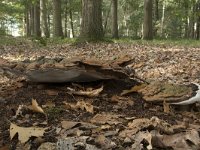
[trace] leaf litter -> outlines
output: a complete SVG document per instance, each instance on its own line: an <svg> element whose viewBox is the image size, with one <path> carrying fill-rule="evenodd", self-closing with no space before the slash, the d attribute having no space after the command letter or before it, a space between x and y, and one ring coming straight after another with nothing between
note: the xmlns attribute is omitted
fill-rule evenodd
<svg viewBox="0 0 200 150"><path fill-rule="evenodd" d="M16 145L15 138L8 140L7 131L10 125L16 125L16 130L11 130L12 136L18 132L18 141L35 141L31 137L41 137L45 140L35 147L41 150L43 146L49 149L64 148L75 149L79 148L90 149L148 149L161 148L165 149L170 148L175 149L197 149L200 147L199 142L200 124L198 99L194 103L181 106L172 104L186 101L198 94L198 85L191 85L192 82L199 83L199 49L195 48L187 49L183 47L173 47L169 46L163 47L146 45L116 44L87 44L79 47L69 45L48 47L48 50L43 48L39 48L33 51L26 48L23 49L24 53L20 56L21 62L16 58L18 51L17 46L11 54L9 50L1 55L1 61L0 80L2 84L0 92L4 100L1 103L3 107L1 112L4 117L0 123L0 136L4 140L0 140L0 147L9 144L15 147L19 146L19 142ZM36 83L27 82L26 75L31 76L35 73L37 81L42 75L48 78L46 85L41 87ZM19 136L25 134L20 131L25 128L26 130L49 129L36 135L32 135L32 131L26 136L25 140ZM56 85L55 83L69 80L73 82ZM76 71L69 70L68 72L62 70L70 67L73 69L77 67ZM72 61L71 55L81 59ZM58 71L59 78L51 78ZM82 78L90 83L80 83ZM33 144L27 143L29 148L34 148ZM71 78L62 77L71 74ZM32 105L28 105L32 98ZM84 71L80 71L82 66ZM39 106L36 100L40 102ZM90 82L92 80L96 82ZM26 145L20 145L22 147Z"/></svg>

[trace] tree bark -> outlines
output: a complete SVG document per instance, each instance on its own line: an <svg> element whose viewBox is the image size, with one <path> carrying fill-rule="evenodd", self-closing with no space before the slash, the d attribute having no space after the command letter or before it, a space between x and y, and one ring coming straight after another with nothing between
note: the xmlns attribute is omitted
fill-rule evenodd
<svg viewBox="0 0 200 150"><path fill-rule="evenodd" d="M108 19L110 14L112 3L112 2L111 0L109 7L109 8L106 15L104 26L103 31L103 35L105 35L107 27Z"/></svg>
<svg viewBox="0 0 200 150"><path fill-rule="evenodd" d="M159 0L155 0L155 15L156 21L159 20Z"/></svg>
<svg viewBox="0 0 200 150"><path fill-rule="evenodd" d="M26 3L25 8L25 17L26 31L26 36L29 37L31 36L31 33L30 22L31 24L30 19L30 9L31 9L28 3L27 5Z"/></svg>
<svg viewBox="0 0 200 150"><path fill-rule="evenodd" d="M165 14L165 0L163 2L162 12L161 25L161 36L163 36L163 30L164 26Z"/></svg>
<svg viewBox="0 0 200 150"><path fill-rule="evenodd" d="M64 15L64 37L68 37L68 31L67 27L68 21L67 22L68 16L68 8L67 10L68 6L68 0L65 0L65 4Z"/></svg>
<svg viewBox="0 0 200 150"><path fill-rule="evenodd" d="M112 19L113 17L112 22L112 37L115 38L119 38L118 33L118 0L112 0L113 7L112 8Z"/></svg>
<svg viewBox="0 0 200 150"><path fill-rule="evenodd" d="M30 22L29 26L30 24L31 36L35 35L34 34L34 7L32 3L30 6Z"/></svg>
<svg viewBox="0 0 200 150"><path fill-rule="evenodd" d="M53 0L53 36L56 37L63 37L62 23L61 14L61 0Z"/></svg>
<svg viewBox="0 0 200 150"><path fill-rule="evenodd" d="M47 18L48 20L47 16L48 18L47 13L47 1L45 0L41 0L41 11L42 25L42 29L44 34L46 38L49 38L50 36L48 25Z"/></svg>
<svg viewBox="0 0 200 150"><path fill-rule="evenodd" d="M38 0L36 2L35 0L34 7L34 36L39 37L41 37L40 20L40 1Z"/></svg>
<svg viewBox="0 0 200 150"><path fill-rule="evenodd" d="M80 37L92 40L98 40L103 38L103 34L102 17L102 0L82 0L82 17L81 32Z"/></svg>
<svg viewBox="0 0 200 150"><path fill-rule="evenodd" d="M195 18L194 20L195 16L194 13L195 15L195 10L194 3L192 3L190 10L191 11L189 19L189 28L188 35L192 40L194 37L194 24L195 20L194 22Z"/></svg>
<svg viewBox="0 0 200 150"><path fill-rule="evenodd" d="M153 34L152 23L152 7L153 3L152 5L152 0L144 0L144 28L143 35L143 39L150 40L154 39L153 38Z"/></svg>
<svg viewBox="0 0 200 150"><path fill-rule="evenodd" d="M195 17L197 17L196 24L196 40L199 40L200 38L200 0L199 0L196 5L196 12L197 16Z"/></svg>
<svg viewBox="0 0 200 150"><path fill-rule="evenodd" d="M72 5L71 0L69 0L70 7L69 12L70 21L71 29L72 38L76 37L75 36L74 30L73 17L73 13L71 8L71 6L72 8L71 3Z"/></svg>

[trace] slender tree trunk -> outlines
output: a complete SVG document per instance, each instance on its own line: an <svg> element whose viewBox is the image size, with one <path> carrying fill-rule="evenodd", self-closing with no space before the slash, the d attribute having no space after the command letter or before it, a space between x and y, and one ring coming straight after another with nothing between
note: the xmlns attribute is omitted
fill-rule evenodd
<svg viewBox="0 0 200 150"><path fill-rule="evenodd" d="M112 3L112 1L110 1L110 5L106 15L104 26L103 33L103 35L105 35L107 27L108 19L110 14Z"/></svg>
<svg viewBox="0 0 200 150"><path fill-rule="evenodd" d="M37 0L34 5L34 36L39 37L41 37L40 20L40 2L41 1Z"/></svg>
<svg viewBox="0 0 200 150"><path fill-rule="evenodd" d="M112 37L115 38L119 38L118 33L118 0L112 0L113 7L112 8L112 19L113 17L112 22Z"/></svg>
<svg viewBox="0 0 200 150"><path fill-rule="evenodd" d="M191 11L189 19L189 29L188 34L190 35L188 35L192 40L194 37L194 20L195 16L194 18L195 11L194 8L194 4L192 4L190 10Z"/></svg>
<svg viewBox="0 0 200 150"><path fill-rule="evenodd" d="M189 13L188 14L189 7L187 1L185 0L184 3L184 10L185 14L184 23L184 32L185 30L184 34L184 38L188 38L190 36L188 35L189 33L188 34L189 29L189 25L188 21L189 15L188 17Z"/></svg>
<svg viewBox="0 0 200 150"><path fill-rule="evenodd" d="M103 34L102 19L102 0L82 0L82 17L81 32L80 37L85 38L92 40L96 40L101 39L103 38Z"/></svg>
<svg viewBox="0 0 200 150"><path fill-rule="evenodd" d="M25 10L25 17L26 31L26 36L29 37L31 36L31 33L30 22L31 24L30 19L30 9L31 9L29 5L27 4L26 3Z"/></svg>
<svg viewBox="0 0 200 150"><path fill-rule="evenodd" d="M42 29L44 34L46 38L49 38L50 36L48 25L47 19L48 21L47 14L47 1L45 0L41 0L41 11L42 25Z"/></svg>
<svg viewBox="0 0 200 150"><path fill-rule="evenodd" d="M30 22L31 36L35 35L34 34L34 7L32 3L31 5L30 8L31 6L30 11Z"/></svg>
<svg viewBox="0 0 200 150"><path fill-rule="evenodd" d="M63 37L62 25L61 12L61 0L53 0L53 36L56 37Z"/></svg>
<svg viewBox="0 0 200 150"><path fill-rule="evenodd" d="M143 39L150 40L154 39L153 38L153 34L152 21L152 7L153 5L152 0L144 0L144 28L143 35Z"/></svg>
<svg viewBox="0 0 200 150"><path fill-rule="evenodd" d="M157 22L159 19L159 0L155 0L155 16Z"/></svg>
<svg viewBox="0 0 200 150"><path fill-rule="evenodd" d="M68 21L67 22L68 14L68 10L67 12L68 4L68 0L65 0L65 4L64 15L64 37L68 37L68 31L67 27Z"/></svg>
<svg viewBox="0 0 200 150"><path fill-rule="evenodd" d="M158 27L157 26L159 19L159 0L154 0L154 31L153 35L156 36L157 36Z"/></svg>
<svg viewBox="0 0 200 150"><path fill-rule="evenodd" d="M196 5L196 12L197 16L196 25L196 40L199 40L200 38L200 0L199 0Z"/></svg>
<svg viewBox="0 0 200 150"><path fill-rule="evenodd" d="M71 1L72 0L68 1L71 3L69 3L70 5L69 14L70 20L71 30L72 38L76 37L75 36L74 30L73 17L73 13L71 7L72 7L71 4L72 4Z"/></svg>
<svg viewBox="0 0 200 150"><path fill-rule="evenodd" d="M164 23L165 17L165 0L163 2L162 12L161 25L161 36L165 36L163 34Z"/></svg>

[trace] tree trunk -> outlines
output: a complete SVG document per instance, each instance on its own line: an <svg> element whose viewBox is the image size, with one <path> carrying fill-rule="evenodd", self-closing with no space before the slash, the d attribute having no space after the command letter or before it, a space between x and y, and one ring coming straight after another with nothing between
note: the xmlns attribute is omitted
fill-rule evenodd
<svg viewBox="0 0 200 150"><path fill-rule="evenodd" d="M71 8L72 8L71 4L71 0L69 0L70 4L69 2L70 5L69 14L70 19L71 31L72 38L76 37L75 36L74 30L73 19L73 13Z"/></svg>
<svg viewBox="0 0 200 150"><path fill-rule="evenodd" d="M159 19L159 0L154 0L154 31L153 35L156 36L157 36L158 27L157 27Z"/></svg>
<svg viewBox="0 0 200 150"><path fill-rule="evenodd" d="M34 34L34 8L33 4L31 4L30 9L30 24L31 36L35 35Z"/></svg>
<svg viewBox="0 0 200 150"><path fill-rule="evenodd" d="M153 31L152 26L152 7L153 3L152 5L152 0L144 0L144 24L143 39L150 40L154 39L153 38L153 34L152 29Z"/></svg>
<svg viewBox="0 0 200 150"><path fill-rule="evenodd" d="M61 0L53 0L53 36L56 37L63 37L62 25L61 12Z"/></svg>
<svg viewBox="0 0 200 150"><path fill-rule="evenodd" d="M102 0L82 0L82 17L81 32L80 37L92 40L98 40L103 38L103 34L102 19Z"/></svg>
<svg viewBox="0 0 200 150"><path fill-rule="evenodd" d="M36 2L35 0L34 9L34 36L39 37L41 37L40 22L40 1L38 0Z"/></svg>
<svg viewBox="0 0 200 150"><path fill-rule="evenodd" d="M155 16L157 22L159 19L159 0L155 0Z"/></svg>
<svg viewBox="0 0 200 150"><path fill-rule="evenodd" d="M188 35L192 40L194 37L194 20L195 16L194 13L195 15L194 3L192 3L190 10L191 11L189 19L189 29L188 34L190 35Z"/></svg>
<svg viewBox="0 0 200 150"><path fill-rule="evenodd" d="M112 8L112 37L115 38L119 38L118 35L118 0L112 0L113 7Z"/></svg>
<svg viewBox="0 0 200 150"><path fill-rule="evenodd" d="M196 20L196 40L199 40L200 38L200 0L199 0L196 5L196 15L197 13Z"/></svg>
<svg viewBox="0 0 200 150"><path fill-rule="evenodd" d="M26 31L26 36L29 37L31 36L31 33L30 22L31 24L30 19L30 9L31 9L29 5L27 4L26 3L25 10L25 17Z"/></svg>
<svg viewBox="0 0 200 150"><path fill-rule="evenodd" d="M48 25L47 18L48 20L47 15L47 1L45 0L41 0L41 11L42 25L42 29L44 34L46 38L49 38L50 36Z"/></svg>
<svg viewBox="0 0 200 150"><path fill-rule="evenodd" d="M165 0L163 2L162 12L161 25L161 36L163 36L163 30L164 26L165 14Z"/></svg>
<svg viewBox="0 0 200 150"><path fill-rule="evenodd" d="M68 16L68 10L67 12L68 4L68 0L65 0L65 4L64 15L64 37L68 37L68 31L67 26L68 20L67 22Z"/></svg>
<svg viewBox="0 0 200 150"><path fill-rule="evenodd" d="M110 14L112 3L112 2L111 0L109 8L106 15L104 26L103 31L103 35L105 35L107 27L108 19Z"/></svg>
<svg viewBox="0 0 200 150"><path fill-rule="evenodd" d="M183 16L185 16L184 21L184 38L188 38L189 36L189 31L188 33L189 29L189 22L188 24L189 15L188 10L189 12L189 7L187 1L185 0L184 3L184 11L185 15Z"/></svg>

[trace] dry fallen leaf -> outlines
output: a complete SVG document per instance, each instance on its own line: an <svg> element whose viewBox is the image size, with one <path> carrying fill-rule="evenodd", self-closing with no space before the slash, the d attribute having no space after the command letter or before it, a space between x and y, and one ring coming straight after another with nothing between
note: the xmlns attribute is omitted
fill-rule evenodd
<svg viewBox="0 0 200 150"><path fill-rule="evenodd" d="M43 128L31 127L20 127L12 123L11 122L10 129L10 138L12 139L16 134L17 132L18 134L18 140L22 143L24 143L28 141L30 137L34 136L35 137L39 137L43 136L44 133L47 128Z"/></svg>
<svg viewBox="0 0 200 150"><path fill-rule="evenodd" d="M137 132L142 130L142 129L146 128L151 125L151 121L149 119L145 118L140 118L138 119L134 119L132 122L128 123L128 128L124 130L121 131L119 135L121 137L126 138L126 137L130 138L137 133Z"/></svg>
<svg viewBox="0 0 200 150"><path fill-rule="evenodd" d="M142 150L143 149L152 150L153 146L152 148L152 142L151 144L152 138L151 132L150 134L147 130L146 132L144 131L142 132L138 132L133 138L135 142L134 143L132 146L132 149ZM145 143L146 146L148 143L148 146L144 147L144 145L142 143L143 140L147 141Z"/></svg>
<svg viewBox="0 0 200 150"><path fill-rule="evenodd" d="M133 99L129 98L131 97L125 98L127 97L122 97L115 95L113 97L112 95L111 101L113 102L117 102L119 106L121 106L123 108L127 108L128 106L132 106L134 103Z"/></svg>
<svg viewBox="0 0 200 150"><path fill-rule="evenodd" d="M114 125L112 124L116 125L122 123L122 120L119 115L107 114L96 114L90 121L92 123L101 124L105 124Z"/></svg>
<svg viewBox="0 0 200 150"><path fill-rule="evenodd" d="M155 146L166 149L167 148L171 147L172 148L175 150L195 150L199 149L200 145L200 139L198 131L197 131L193 129L188 131L172 135L162 135L158 133L154 133L152 134L153 138L152 142L153 146Z"/></svg>
<svg viewBox="0 0 200 150"><path fill-rule="evenodd" d="M89 112L93 114L94 113L94 109L93 105L92 105L89 103L82 101L78 101L76 105L76 106L82 110L87 110L85 111Z"/></svg>
<svg viewBox="0 0 200 150"><path fill-rule="evenodd" d="M70 92L72 94L84 96L93 97L99 96L99 95L103 90L103 86L100 86L102 87L97 89L85 91L82 90L78 91L73 90L75 89L69 88L68 89Z"/></svg>
<svg viewBox="0 0 200 150"><path fill-rule="evenodd" d="M94 109L93 105L89 103L82 100L80 101L79 101L75 104L64 102L63 102L68 109L77 109L86 110L87 112L94 113Z"/></svg>
<svg viewBox="0 0 200 150"><path fill-rule="evenodd" d="M67 130L72 128L78 125L79 124L81 124L79 122L67 121L63 121L61 122L62 128L63 128Z"/></svg>
<svg viewBox="0 0 200 150"><path fill-rule="evenodd" d="M35 112L36 112L40 113L45 114L42 108L40 107L35 99L32 99L32 105L28 107L30 109Z"/></svg>

